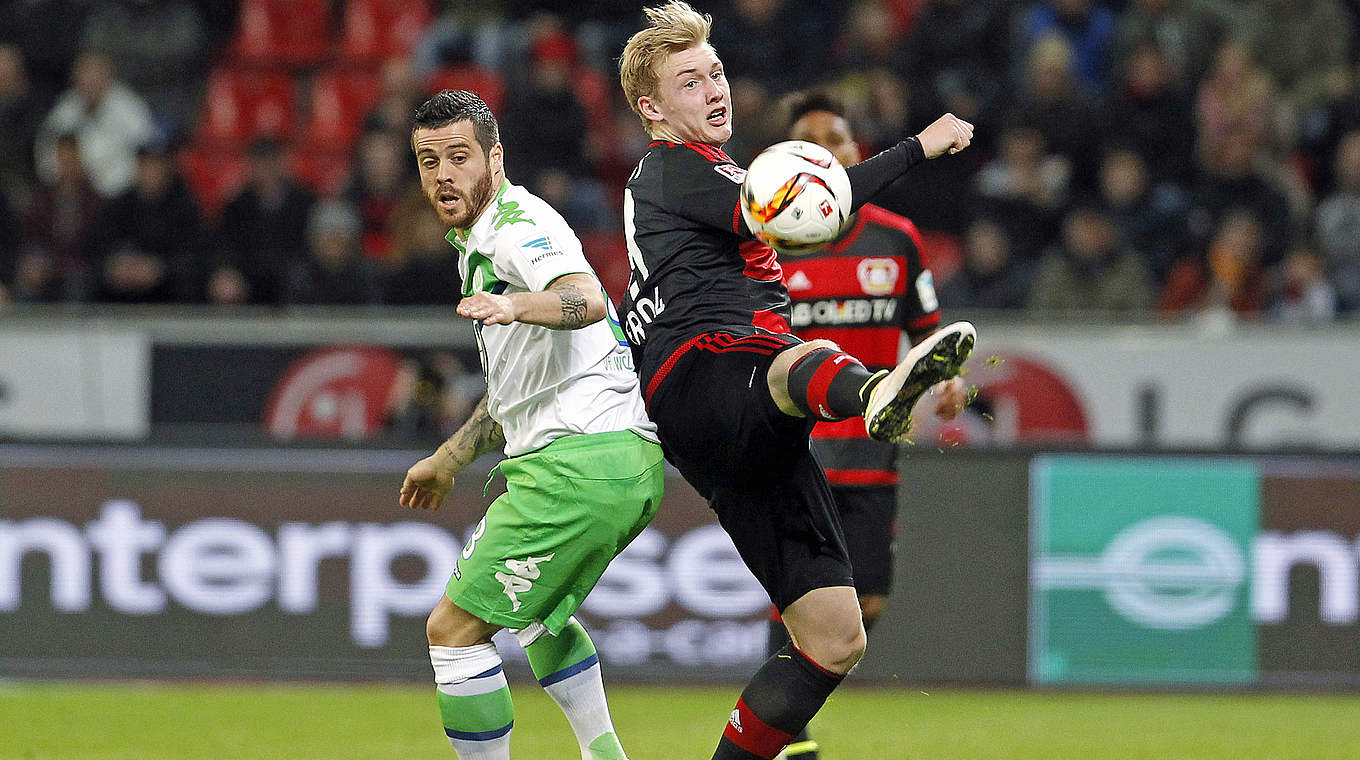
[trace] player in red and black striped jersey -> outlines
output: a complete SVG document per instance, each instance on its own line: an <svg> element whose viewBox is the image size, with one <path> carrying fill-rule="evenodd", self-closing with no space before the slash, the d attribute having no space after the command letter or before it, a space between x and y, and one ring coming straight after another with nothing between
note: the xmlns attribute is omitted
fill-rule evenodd
<svg viewBox="0 0 1360 760"><path fill-rule="evenodd" d="M829 339L872 369L886 369L897 364L903 336L914 346L929 338L939 326L941 315L920 233L909 219L866 203L838 239L813 254L782 259L783 274L792 302L792 328L801 339ZM897 504L896 447L870 438L855 420L817 423L811 433L834 498L846 540L865 628L869 630L882 612L891 589ZM838 100L819 92L795 98L788 104L789 138L813 142L829 149L844 166L852 166L860 161L860 151ZM967 401L961 378L954 377L931 388L936 415L951 419ZM801 760L817 760L819 744L802 732L780 757ZM768 652L771 656L789 640L777 613L771 619Z"/></svg>
<svg viewBox="0 0 1360 760"><path fill-rule="evenodd" d="M861 656L865 640L850 562L834 500L808 437L815 421L858 418L877 439L894 440L907 432L912 406L933 385L958 374L976 339L971 324L953 324L915 348L891 372L875 372L829 341L804 341L790 333L788 296L774 252L756 243L737 210L743 171L720 150L732 133L731 96L721 62L708 41L711 19L678 0L645 11L650 24L630 38L620 59L620 79L627 98L654 141L627 184L624 203L625 233L632 272L621 313L646 401L667 458L708 501L741 556L782 615L793 640L761 666L739 698L713 760L772 759L802 729ZM847 170L856 210L917 162L967 147L973 126L947 114L915 136Z"/></svg>

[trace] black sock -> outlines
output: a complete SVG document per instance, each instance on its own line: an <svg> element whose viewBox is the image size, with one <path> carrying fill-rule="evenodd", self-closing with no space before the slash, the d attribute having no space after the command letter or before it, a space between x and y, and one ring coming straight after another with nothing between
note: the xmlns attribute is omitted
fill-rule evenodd
<svg viewBox="0 0 1360 760"><path fill-rule="evenodd" d="M810 660L789 643L763 664L750 681L740 697L712 760L766 760L773 757L803 729L845 677L826 670Z"/></svg>
<svg viewBox="0 0 1360 760"><path fill-rule="evenodd" d="M817 348L795 361L789 370L788 381L789 394L796 407L809 416L824 420L836 420L862 416L866 409L869 393L886 372L872 372L852 356L841 351L828 348Z"/></svg>

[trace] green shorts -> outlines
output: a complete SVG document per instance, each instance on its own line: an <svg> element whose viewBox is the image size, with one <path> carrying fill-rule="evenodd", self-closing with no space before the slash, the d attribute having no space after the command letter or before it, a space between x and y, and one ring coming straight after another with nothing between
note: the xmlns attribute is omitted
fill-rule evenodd
<svg viewBox="0 0 1360 760"><path fill-rule="evenodd" d="M515 630L537 621L556 635L579 606L611 562L643 529L653 517L661 501L664 484L663 458L660 446L628 431L562 437L541 449L502 461L498 467L507 480L507 492L496 499L465 545L446 588L446 595L456 606L488 622Z"/></svg>

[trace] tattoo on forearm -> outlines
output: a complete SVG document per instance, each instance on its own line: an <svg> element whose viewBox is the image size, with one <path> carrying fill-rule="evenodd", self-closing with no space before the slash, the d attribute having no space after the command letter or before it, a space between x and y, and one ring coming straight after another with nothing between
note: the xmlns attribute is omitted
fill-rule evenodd
<svg viewBox="0 0 1360 760"><path fill-rule="evenodd" d="M460 470L481 455L493 449L504 445L505 441L503 427L488 414L485 397L478 405L469 418L450 439L441 446L452 459Z"/></svg>
<svg viewBox="0 0 1360 760"><path fill-rule="evenodd" d="M553 287L552 291L558 295L561 301L562 318L557 328L562 329L578 329L586 324L588 308L586 296L573 285L564 283Z"/></svg>

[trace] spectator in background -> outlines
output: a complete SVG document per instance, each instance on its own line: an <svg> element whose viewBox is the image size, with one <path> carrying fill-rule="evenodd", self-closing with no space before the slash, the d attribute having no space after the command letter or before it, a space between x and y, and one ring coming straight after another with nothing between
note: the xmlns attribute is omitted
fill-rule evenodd
<svg viewBox="0 0 1360 760"><path fill-rule="evenodd" d="M1074 77L1073 47L1060 35L1051 34L1036 41L1028 52L1025 78L1020 84L1018 96L1009 113L1009 120L1031 124L1042 132L1048 152L1064 157L1070 165L1074 186L1085 189L1093 187L1100 139L1095 102L1078 86Z"/></svg>
<svg viewBox="0 0 1360 760"><path fill-rule="evenodd" d="M901 33L885 0L855 0L849 7L841 20L842 27L835 44L836 51L834 66L839 71L878 69L905 71ZM779 90L787 89L788 85L781 82L774 85Z"/></svg>
<svg viewBox="0 0 1360 760"><path fill-rule="evenodd" d="M1190 247L1203 251L1229 211L1236 208L1247 209L1260 225L1261 245L1258 252L1267 266L1281 261L1289 242L1292 224L1289 202L1273 179L1255 168L1255 158L1258 147L1252 134L1228 132L1212 152L1202 156L1203 170L1191 191L1190 207L1186 215Z"/></svg>
<svg viewBox="0 0 1360 760"><path fill-rule="evenodd" d="M134 184L104 205L92 234L91 260L98 270L97 301L123 303L165 303L191 301L189 274L201 251L202 233L200 213L191 193L176 168L168 144L158 141L143 145L137 150Z"/></svg>
<svg viewBox="0 0 1360 760"><path fill-rule="evenodd" d="M390 219L391 254L386 264L385 303L393 305L456 305L462 298L461 282L455 251L445 238L449 229L443 226L437 215L429 213L429 203L420 188L413 188L398 203Z"/></svg>
<svg viewBox="0 0 1360 760"><path fill-rule="evenodd" d="M590 174L586 112L573 87L572 71L576 63L575 41L561 28L550 27L531 43L528 72L524 80L509 87L511 94L500 118L503 142L515 148L507 153L506 173L515 183L536 189L540 172L551 169L560 170L573 177L584 177Z"/></svg>
<svg viewBox="0 0 1360 760"><path fill-rule="evenodd" d="M420 441L452 435L468 418L485 391L479 370L470 371L456 355L447 351L432 351L421 355L404 357L396 373L384 419L384 433L397 440Z"/></svg>
<svg viewBox="0 0 1360 760"><path fill-rule="evenodd" d="M60 97L41 125L36 141L35 156L39 177L48 182L56 180L56 138L64 134L74 134L79 145L82 159L95 189L103 198L115 198L131 186L138 171L137 148L156 139L151 111L144 100L127 85L116 79L112 61L99 53L84 53L77 59L72 76L72 87Z"/></svg>
<svg viewBox="0 0 1360 760"><path fill-rule="evenodd" d="M1029 295L1027 307L1035 312L1091 311L1141 314L1153 304L1155 295L1149 273L1140 258L1124 244L1108 211L1096 204L1077 204L1068 212L1063 222L1062 243L1045 254Z"/></svg>
<svg viewBox="0 0 1360 760"><path fill-rule="evenodd" d="M1329 272L1336 285L1342 308L1347 311L1360 310L1360 131L1351 131L1343 137L1336 152L1334 174L1336 178L1336 190L1321 201L1316 211L1315 234Z"/></svg>
<svg viewBox="0 0 1360 760"><path fill-rule="evenodd" d="M1298 324L1323 324L1333 321L1337 312L1337 291L1327 277L1325 262L1314 246L1300 242L1290 249L1281 265L1270 296L1269 312L1272 318L1280 322Z"/></svg>
<svg viewBox="0 0 1360 760"><path fill-rule="evenodd" d="M1340 0L1252 0L1246 5L1251 49L1264 70L1270 74L1284 98L1279 105L1288 124L1294 124L1311 109L1346 93L1351 82L1349 49L1351 44L1352 24Z"/></svg>
<svg viewBox="0 0 1360 760"><path fill-rule="evenodd" d="M1108 92L1102 111L1104 141L1121 143L1136 150L1153 175L1152 183L1168 181L1189 182L1194 171L1194 141L1186 138L1194 134L1195 125L1190 97L1175 86L1170 64L1160 48L1153 42L1134 45L1122 61L1118 84Z"/></svg>
<svg viewBox="0 0 1360 760"><path fill-rule="evenodd" d="M1207 249L1184 258L1173 267L1160 298L1159 310L1166 314L1192 314L1196 313L1250 315L1260 314L1265 305L1266 292L1261 256L1263 244L1262 225L1250 209L1237 208L1231 210L1223 217Z"/></svg>
<svg viewBox="0 0 1360 760"><path fill-rule="evenodd" d="M1246 139L1253 147L1271 144L1274 138L1272 109L1276 89L1268 72L1259 66L1250 49L1239 41L1228 41L1216 51L1211 71L1201 82L1196 97L1195 113L1198 130L1198 146L1201 158L1214 155L1228 139Z"/></svg>
<svg viewBox="0 0 1360 760"><path fill-rule="evenodd" d="M28 203L28 193L32 191L36 181L34 150L35 139L45 111L28 78L22 53L18 47L10 44L0 44L0 136L0 193L7 196L12 208L21 208Z"/></svg>
<svg viewBox="0 0 1360 760"><path fill-rule="evenodd" d="M40 100L46 102L54 98L70 79L72 64L80 51L80 39L85 17L92 4L89 0L12 0L0 3L0 41L14 44L21 50Z"/></svg>
<svg viewBox="0 0 1360 760"><path fill-rule="evenodd" d="M1046 154L1044 136L1038 128L1029 124L1016 124L1005 129L1000 138L1000 148L997 157L983 166L976 176L977 192L983 210L997 218L1015 237L1018 247L1014 252L1022 258L1031 258L1052 238L1057 219L1069 196L1070 164L1065 158Z"/></svg>
<svg viewBox="0 0 1360 760"><path fill-rule="evenodd" d="M1100 197L1124 240L1143 260L1155 282L1162 283L1174 262L1180 257L1186 245L1185 216L1190 199L1184 189L1172 183L1151 184L1146 161L1139 153L1127 148L1113 147L1103 155L1100 173Z"/></svg>
<svg viewBox="0 0 1360 760"><path fill-rule="evenodd" d="M1227 40L1239 34L1240 25L1233 17L1236 4L1221 0L1133 0L1119 17L1116 33L1116 60L1126 60L1136 47L1152 44L1163 50L1172 73L1174 87L1189 89L1201 80L1208 68L1214 52Z"/></svg>
<svg viewBox="0 0 1360 760"><path fill-rule="evenodd" d="M1072 52L1072 71L1074 79L1085 94L1092 96L1102 91L1107 82L1114 41L1116 15L1112 10L1098 0L1042 0L1034 3L1022 12L1019 21L1019 40L1014 52L1028 59L1033 48L1051 36L1057 36L1067 42Z"/></svg>
<svg viewBox="0 0 1360 760"><path fill-rule="evenodd" d="M999 222L984 216L976 219L970 224L964 237L964 253L963 266L942 286L940 299L955 308L1008 309L1019 309L1025 306L1033 277L1033 268L1014 258L1009 234Z"/></svg>
<svg viewBox="0 0 1360 760"><path fill-rule="evenodd" d="M87 252L100 212L101 200L88 180L75 136L60 135L56 141L56 178L37 186L23 220L17 283L21 300L46 301L82 301L90 299L94 278Z"/></svg>
<svg viewBox="0 0 1360 760"><path fill-rule="evenodd" d="M420 79L412 62L405 58L392 58L383 63L380 70L381 92L378 102L364 118L364 132L378 132L401 133L409 126L410 115L422 101L424 94Z"/></svg>
<svg viewBox="0 0 1360 760"><path fill-rule="evenodd" d="M808 85L809 77L824 73L827 68L827 42L834 31L834 23L825 22L823 14L826 9L818 9L817 4L782 0L731 0L727 8L715 8L712 43L716 50L721 51L726 69L757 80L769 93L782 93Z"/></svg>
<svg viewBox="0 0 1360 760"><path fill-rule="evenodd" d="M1006 7L1000 0L927 0L921 7L905 44L903 59L907 75L915 90L929 90L933 100L943 105L944 109L974 123L982 122L1002 89L1010 54Z"/></svg>
<svg viewBox="0 0 1360 760"><path fill-rule="evenodd" d="M361 249L366 257L379 263L389 256L390 242L388 235L390 218L397 203L415 184L408 165L410 148L404 138L393 132L370 132L361 137L355 153L354 174L343 196L358 211L362 224Z"/></svg>
<svg viewBox="0 0 1360 760"><path fill-rule="evenodd" d="M213 304L282 304L288 269L307 257L306 228L315 197L287 171L282 143L272 138L260 138L250 145L246 183L226 205L215 235L215 257L206 281L206 299Z"/></svg>
<svg viewBox="0 0 1360 760"><path fill-rule="evenodd" d="M95 4L83 27L83 45L88 50L99 52L118 62L124 78L130 86L145 97L166 134L180 135L186 132L196 112L208 50L203 20L195 3L184 0L106 0Z"/></svg>
<svg viewBox="0 0 1360 760"><path fill-rule="evenodd" d="M307 229L309 256L291 268L285 300L289 304L354 305L372 305L381 303L382 291L381 273L377 265L363 254L361 246L363 229L360 217L352 205L342 200L329 199L320 201L312 207Z"/></svg>

